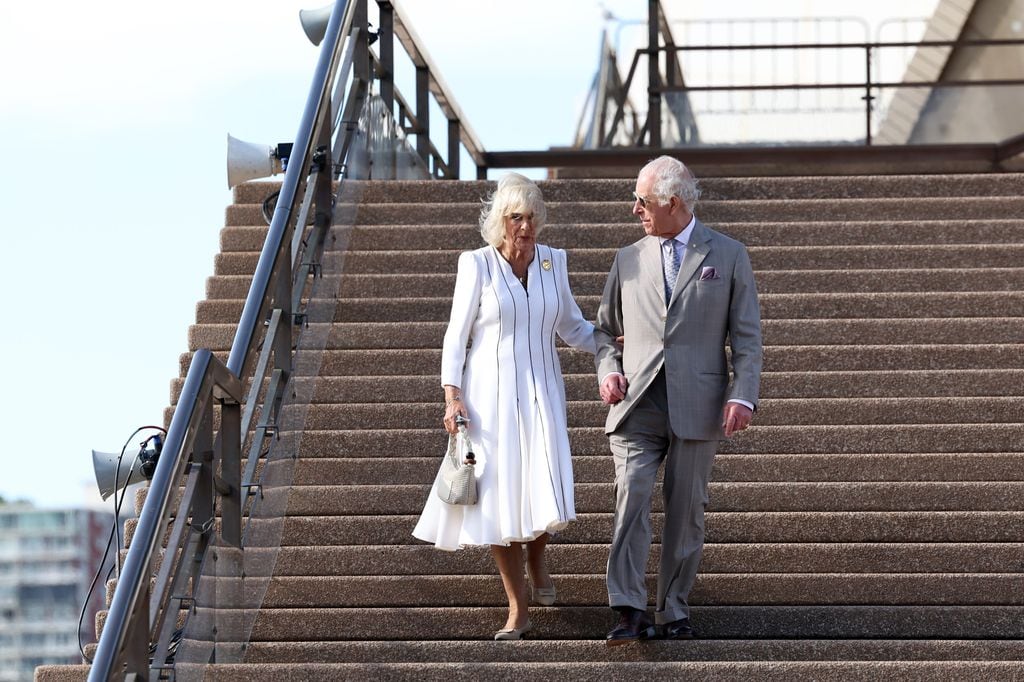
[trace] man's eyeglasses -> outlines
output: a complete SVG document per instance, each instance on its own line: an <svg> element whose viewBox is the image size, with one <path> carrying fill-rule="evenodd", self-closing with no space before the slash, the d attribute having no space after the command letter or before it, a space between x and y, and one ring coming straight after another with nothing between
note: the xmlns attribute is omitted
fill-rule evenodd
<svg viewBox="0 0 1024 682"><path fill-rule="evenodd" d="M649 207L648 206L653 200L644 197L640 195L634 191L631 193L634 199L634 203L639 203L640 207L645 209Z"/></svg>

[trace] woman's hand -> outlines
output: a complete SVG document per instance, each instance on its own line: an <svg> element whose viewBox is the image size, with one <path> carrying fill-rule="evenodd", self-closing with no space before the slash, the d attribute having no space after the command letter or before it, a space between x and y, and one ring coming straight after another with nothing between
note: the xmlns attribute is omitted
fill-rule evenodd
<svg viewBox="0 0 1024 682"><path fill-rule="evenodd" d="M443 421L444 428L448 433L453 435L458 432L458 426L456 423L456 417L461 416L468 421L468 411L465 404L462 399L461 392L456 387L445 386L445 411Z"/></svg>

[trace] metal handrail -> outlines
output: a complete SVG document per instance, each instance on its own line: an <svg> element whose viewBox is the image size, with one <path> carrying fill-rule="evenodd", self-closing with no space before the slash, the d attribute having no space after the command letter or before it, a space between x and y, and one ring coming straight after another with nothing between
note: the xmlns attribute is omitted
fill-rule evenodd
<svg viewBox="0 0 1024 682"><path fill-rule="evenodd" d="M207 348L196 352L191 363L177 408L174 413L163 450L150 485L149 494L141 512L134 537L121 572L89 676L89 680L111 680L125 673L143 674L149 670L149 631L155 614L151 613L147 592L151 574L150 568L165 528L164 522L170 513L172 494L176 489L194 442L207 415L212 399L220 400L227 410L236 413L243 396L241 382Z"/></svg>
<svg viewBox="0 0 1024 682"><path fill-rule="evenodd" d="M89 677L92 681L161 676L172 666L178 613L183 606L195 607L197 589L207 551L214 538L215 508L220 504L220 537L222 544L243 550L243 524L261 451L261 442L275 430L278 413L291 378L293 358L293 327L306 317L300 309L305 284L317 274L327 232L334 222L334 180L348 176L347 159L373 76L372 64L378 60L382 72L392 68L388 58L379 61L370 49L366 0L336 0L322 44L312 83L268 233L258 261L227 361L222 363L208 348L195 351L108 613ZM430 140L425 93L417 92L418 145L428 150L443 172L458 177L458 154L462 143L480 169L485 152L423 48L392 0L377 0L382 13L392 15L394 30L422 73L425 89L435 97L449 120L449 158L445 163ZM251 443L245 474L241 473L241 447L257 411L256 402L267 377L268 383ZM162 539L172 518L170 536L153 589L150 584ZM214 438L214 402L220 405L220 430ZM176 508L172 503L184 479L184 491ZM395 92L388 73L388 88L405 107L401 94ZM392 36L383 29L378 37L390 45ZM252 374L248 397L242 383ZM306 234L310 212L314 223Z"/></svg>
<svg viewBox="0 0 1024 682"><path fill-rule="evenodd" d="M172 500L187 466L192 472L177 513L172 537L184 538L187 517L190 538L203 538L189 547L194 552L208 544L214 522L214 490L222 499L221 537L226 544L241 547L241 513L243 486L240 480L241 440L249 425L243 427L240 407L244 400L241 377L247 376L260 344L258 333L272 304L291 312L292 265L290 229L304 230L305 220L293 220L301 189L306 188L309 169L314 166L321 200L324 184L330 191L330 174L324 171L323 141L330 139L329 99L330 73L337 67L338 44L354 18L348 0L337 0L328 28L274 217L254 275L227 363L222 363L206 348L194 354L143 509L116 588L90 672L90 680L113 680L125 675L145 675L165 667L163 660L176 619L170 617L169 581L180 584L184 575L191 579L194 594L199 572L182 570L187 565L202 562L188 557L178 558L176 576L168 567L176 547L168 547L152 604L149 589L154 560L172 510ZM275 340L275 364L290 366L290 317L279 326L286 331ZM221 436L215 444L212 437L213 399L221 403ZM331 205L317 204L316 226L325 230L331 222ZM155 633L158 639L155 658L150 662L150 641ZM221 475L212 474L219 454Z"/></svg>
<svg viewBox="0 0 1024 682"><path fill-rule="evenodd" d="M279 261L290 242L286 235L300 188L305 182L310 163L324 164L322 159L314 161L314 153L322 133L323 117L319 114L331 100L331 81L328 76L338 63L339 52L335 48L341 32L343 15L351 22L351 13L345 13L346 0L338 0L327 29L313 78L313 85L307 99L292 152L300 163L289 163L266 240L254 273L252 285L244 305L226 366L238 376L246 376L256 350L256 331L261 330L272 302L274 279L280 272Z"/></svg>

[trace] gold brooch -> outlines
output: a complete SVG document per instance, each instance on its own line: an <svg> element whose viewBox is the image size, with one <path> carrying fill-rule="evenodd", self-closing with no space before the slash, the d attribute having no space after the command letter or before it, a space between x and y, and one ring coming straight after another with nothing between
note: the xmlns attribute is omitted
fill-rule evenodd
<svg viewBox="0 0 1024 682"><path fill-rule="evenodd" d="M542 261L542 268L546 271L550 271L552 266L550 260L546 259Z"/></svg>

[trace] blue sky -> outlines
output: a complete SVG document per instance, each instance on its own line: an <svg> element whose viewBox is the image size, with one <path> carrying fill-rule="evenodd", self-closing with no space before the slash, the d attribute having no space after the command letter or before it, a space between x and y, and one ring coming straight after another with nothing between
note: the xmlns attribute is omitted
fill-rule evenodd
<svg viewBox="0 0 1024 682"><path fill-rule="evenodd" d="M0 347L4 367L0 406L3 435L0 496L51 506L78 506L95 501L90 450L117 451L137 426L161 423L197 302L203 298L230 196L225 179L225 134L269 144L293 139L317 55L298 25L298 10L322 5L285 0L182 0L158 5L115 0L87 3L52 0L44 3L6 2L0 9L0 125L6 159L0 172L4 243L0 283L8 301ZM401 3L483 144L489 149L536 149L569 144L596 63L605 7L622 19L643 19L647 3L642 0L520 0L511 4L472 0L406 0ZM684 5L698 17L825 14L850 15L850 3L791 0L763 3L686 1ZM914 16L927 13L935 0L911 0L899 10ZM868 0L857 4L867 17L883 15L890 3Z"/></svg>

